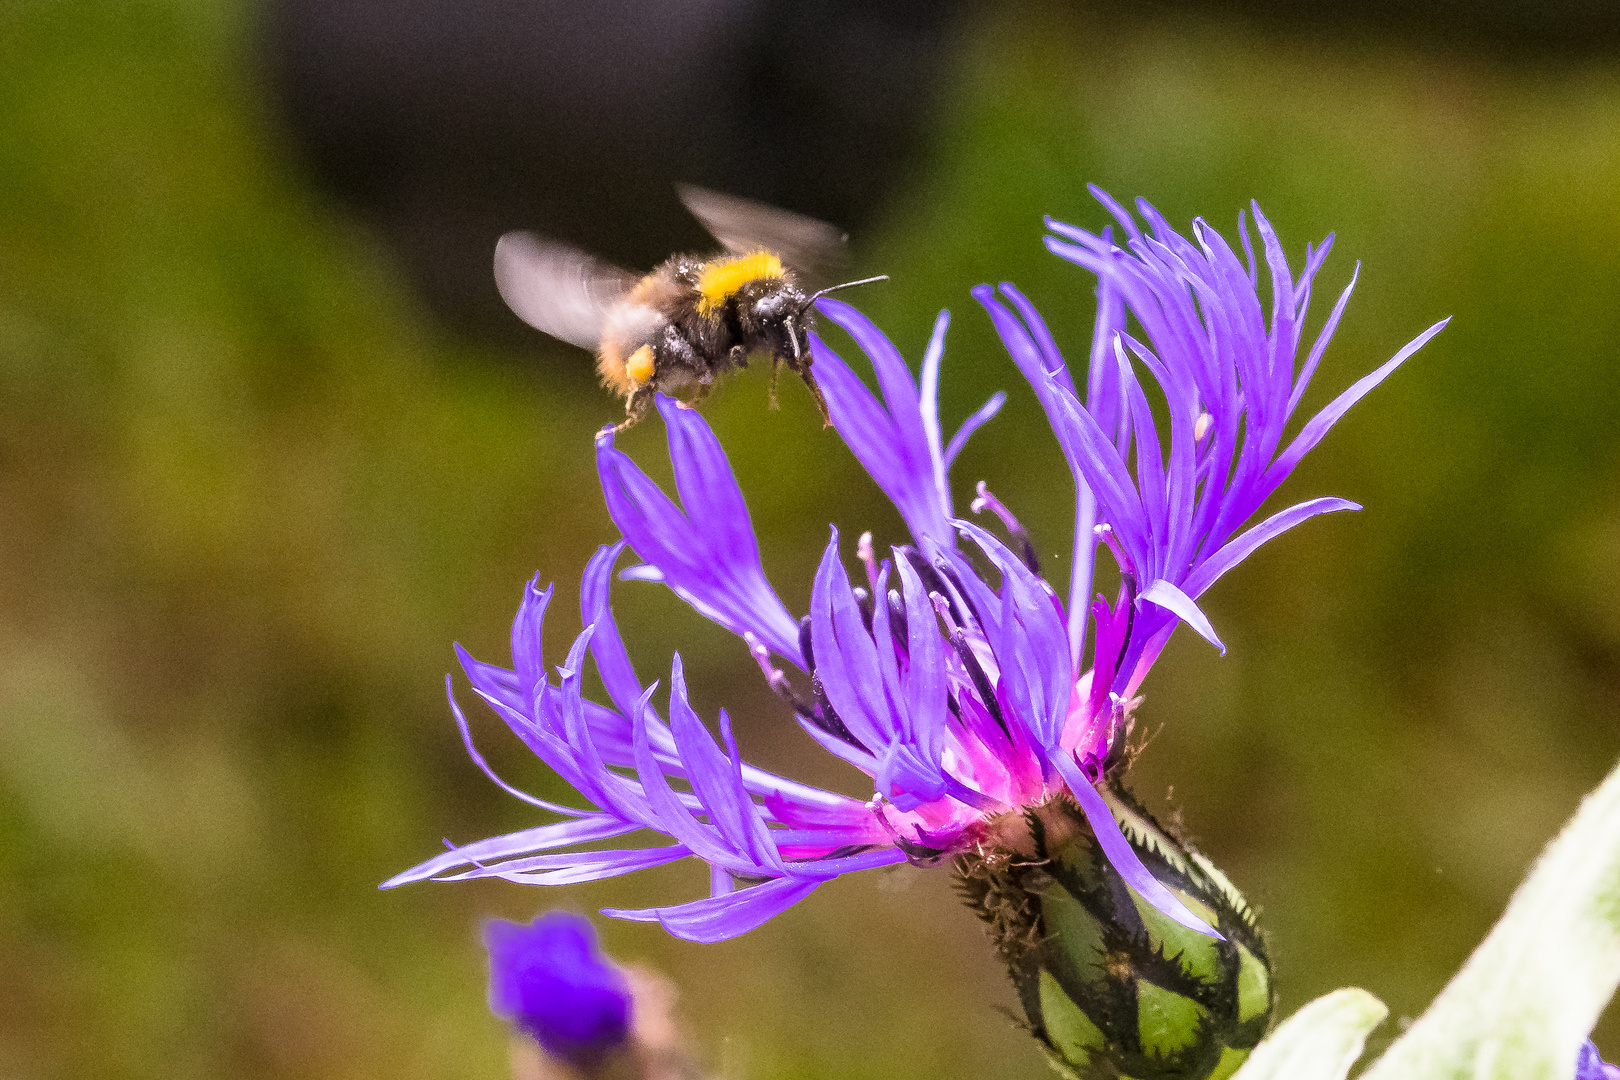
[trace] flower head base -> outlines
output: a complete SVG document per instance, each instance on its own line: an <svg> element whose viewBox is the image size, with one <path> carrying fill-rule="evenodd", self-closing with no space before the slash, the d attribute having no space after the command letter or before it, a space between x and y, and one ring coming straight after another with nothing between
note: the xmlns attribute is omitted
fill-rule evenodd
<svg viewBox="0 0 1620 1080"><path fill-rule="evenodd" d="M1018 992L1029 1027L1059 1074L1072 1078L1134 1078L1138 1080L1223 1080L1241 1065L1269 1028L1275 1003L1266 948L1248 904L1216 868L1165 830L1112 775L1102 793L1133 849L1180 901L1222 932L1219 938L1204 936L1170 919L1123 886L1075 801L1064 795L987 822L977 846L956 858L955 869L961 894L983 919Z"/></svg>
<svg viewBox="0 0 1620 1080"><path fill-rule="evenodd" d="M574 1066L588 1068L628 1043L632 1004L630 984L624 973L600 951L593 928L585 918L556 910L536 918L529 926L495 919L485 926L484 938L490 960L490 1010L537 1040L548 1053Z"/></svg>
<svg viewBox="0 0 1620 1080"><path fill-rule="evenodd" d="M1260 277L1244 230L1247 265L1201 221L1187 240L1141 203L1150 233L1103 194L1127 241L1051 222L1050 249L1098 276L1099 313L1085 376L1078 384L1035 308L1010 285L974 290L1042 405L1075 481L1074 565L1063 596L1041 576L1017 517L982 486L974 510L992 509L1013 544L954 514L949 471L965 440L1000 407L999 394L944 441L936 403L947 316L939 317L917 380L885 335L847 304L823 299L818 310L852 337L874 366L882 400L820 339L813 341L815 369L839 434L903 517L912 537L881 557L866 539L855 547L863 569L853 582L833 529L803 619L795 620L766 579L744 500L712 430L696 413L661 398L679 502L672 500L603 434L597 459L607 506L625 540L597 551L582 580L582 632L552 682L540 646L550 589L528 588L513 628L511 669L461 658L476 693L595 808L576 810L511 791L565 820L451 850L387 882L492 876L541 885L597 879L696 855L711 866L712 896L681 905L605 914L659 922L679 937L712 941L749 931L839 874L905 861L935 861L974 848L990 820L1062 796L1074 798L1107 862L1131 890L1174 922L1219 939L1218 931L1143 864L1098 787L1119 761L1140 683L1179 622L1221 646L1197 598L1260 545L1311 516L1356 506L1342 499L1311 499L1237 532L1342 413L1440 329L1434 326L1284 439L1283 434L1348 300L1347 287L1302 363L1296 362L1312 280L1330 245L1307 249L1304 271L1295 279L1268 222L1255 211L1272 288L1269 324L1256 293ZM666 697L637 675L615 625L608 592L614 566L627 544L643 560L619 576L664 583L701 613L741 637L812 739L874 780L871 800L852 799L757 770L742 760L723 710L717 739L689 704L681 662L674 658ZM1093 557L1099 544L1110 549L1123 581L1113 601L1092 594ZM668 838L662 845L586 851L564 850L645 829ZM1151 374L1169 407L1167 445L1137 375ZM585 659L593 661L611 705L582 696Z"/></svg>

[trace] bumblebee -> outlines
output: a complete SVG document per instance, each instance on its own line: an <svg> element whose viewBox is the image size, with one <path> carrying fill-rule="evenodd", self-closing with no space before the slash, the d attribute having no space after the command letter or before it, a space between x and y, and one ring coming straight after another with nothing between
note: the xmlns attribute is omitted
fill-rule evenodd
<svg viewBox="0 0 1620 1080"><path fill-rule="evenodd" d="M811 371L812 357L808 340L814 300L835 289L887 279L867 278L809 292L803 281L838 261L845 238L834 227L810 218L695 187L677 188L684 204L727 252L712 258L676 254L644 277L616 268L574 248L531 233L513 232L500 237L493 256L496 282L503 300L523 321L549 335L596 352L602 384L625 399L627 416L613 431L622 431L644 417L656 395L696 386L686 405L695 406L707 397L718 375L747 366L749 355L766 354L771 362L770 403L775 409L777 379L783 366L799 376L811 391L825 423L831 424L824 398Z"/></svg>

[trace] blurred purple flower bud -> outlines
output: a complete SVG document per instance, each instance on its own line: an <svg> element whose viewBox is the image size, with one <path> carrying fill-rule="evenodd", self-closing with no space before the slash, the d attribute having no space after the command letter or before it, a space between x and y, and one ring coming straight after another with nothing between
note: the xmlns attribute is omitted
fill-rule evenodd
<svg viewBox="0 0 1620 1080"><path fill-rule="evenodd" d="M495 919L485 925L484 940L490 956L489 1002L493 1012L535 1038L548 1053L577 1066L588 1066L626 1042L629 1033L632 997L627 977L599 948L594 930L586 918L567 912L555 911L539 916L529 926Z"/></svg>

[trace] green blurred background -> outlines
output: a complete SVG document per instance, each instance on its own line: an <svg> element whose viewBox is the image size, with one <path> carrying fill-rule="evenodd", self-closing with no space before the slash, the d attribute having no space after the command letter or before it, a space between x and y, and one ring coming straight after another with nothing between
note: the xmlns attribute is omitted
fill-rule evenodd
<svg viewBox="0 0 1620 1080"><path fill-rule="evenodd" d="M0 11L0 1077L470 1078L506 1074L506 1035L484 1008L480 919L698 896L707 879L691 866L554 892L497 883L376 891L376 883L440 847L535 822L465 760L442 696L452 640L499 661L522 583L535 572L560 584L553 644L574 633L577 573L612 531L595 489L590 434L616 413L580 354L523 335L473 334L430 312L384 236L309 175L256 72L257 12L226 0L18 1ZM1230 655L1179 636L1148 681L1138 791L1184 824L1260 908L1274 948L1284 1011L1344 983L1376 991L1398 1016L1416 1016L1490 926L1535 854L1620 754L1620 365L1620 63L1598 50L1451 48L1448 35L1253 19L1015 4L971 9L953 33L916 165L855 242L859 270L895 276L858 299L915 361L938 306L954 309L943 392L948 424L1001 387L1012 400L957 466L960 493L986 477L1050 552L1067 550L1069 484L1036 409L966 290L982 280L1019 282L1080 356L1090 319L1090 281L1040 249L1041 214L1101 226L1083 183L1150 198L1181 227L1199 213L1229 232L1249 197L1260 199L1296 261L1307 241L1338 231L1314 318L1362 259L1362 282L1308 403L1318 404L1442 315L1455 323L1336 430L1283 490L1286 498L1343 494L1368 509L1313 522L1261 552L1206 597ZM685 945L646 925L605 924L611 950L669 973L705 1060L735 1077L1040 1077L1046 1066L1004 1015L1011 993L945 875L904 868L843 879L741 941ZM828 520L894 541L898 521L794 385L772 415L753 374L720 392L706 413L732 453L781 594L800 611ZM861 786L792 727L737 643L652 586L621 585L616 607L645 674L681 648L702 710L728 705L754 760L857 793ZM511 780L561 794L488 714L471 716L488 755ZM620 443L661 477L662 430L651 421ZM1620 1025L1608 1022L1599 1045L1620 1054Z"/></svg>

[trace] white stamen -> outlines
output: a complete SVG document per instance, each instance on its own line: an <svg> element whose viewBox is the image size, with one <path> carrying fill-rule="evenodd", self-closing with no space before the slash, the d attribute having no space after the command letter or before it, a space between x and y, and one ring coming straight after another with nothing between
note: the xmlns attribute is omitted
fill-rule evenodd
<svg viewBox="0 0 1620 1080"><path fill-rule="evenodd" d="M857 556L866 568L869 582L875 589L878 577L878 568L873 543L873 536L869 530L861 534L857 541Z"/></svg>

